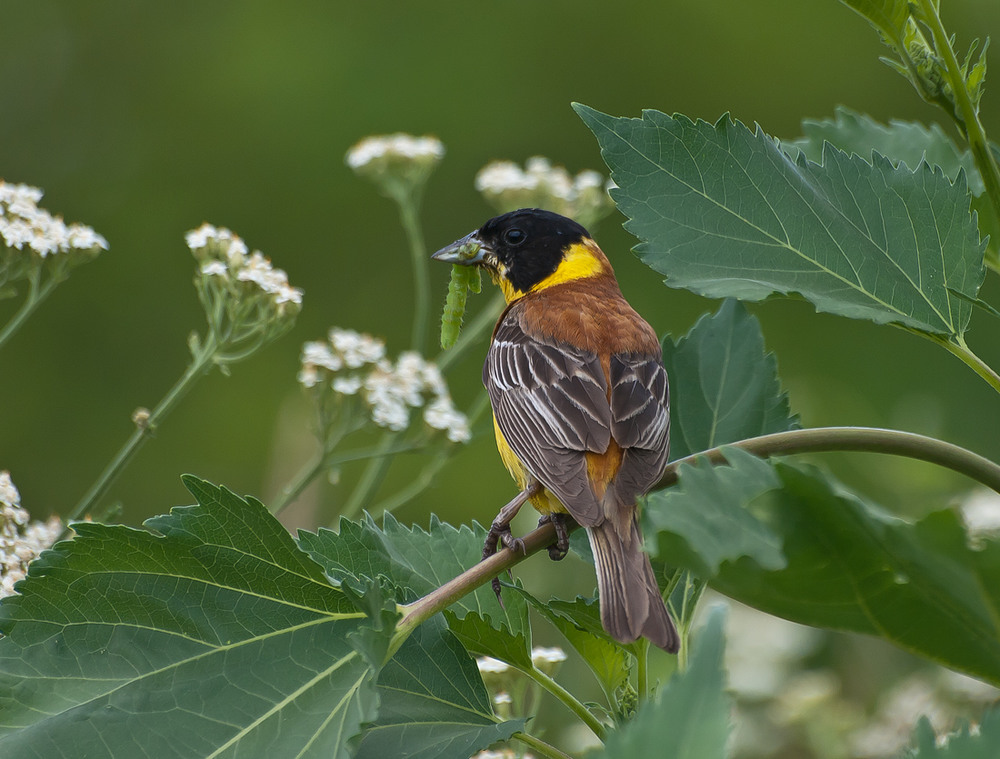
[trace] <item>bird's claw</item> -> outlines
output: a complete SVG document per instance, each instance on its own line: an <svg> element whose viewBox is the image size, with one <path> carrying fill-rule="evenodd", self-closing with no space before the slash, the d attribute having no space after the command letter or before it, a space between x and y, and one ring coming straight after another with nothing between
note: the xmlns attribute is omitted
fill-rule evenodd
<svg viewBox="0 0 1000 759"><path fill-rule="evenodd" d="M548 553L551 560L556 561L560 561L568 554L569 548L569 532L566 525L568 515L559 513L553 513L542 516L539 520L537 525L541 526L551 522L556 533L556 542L548 546Z"/></svg>

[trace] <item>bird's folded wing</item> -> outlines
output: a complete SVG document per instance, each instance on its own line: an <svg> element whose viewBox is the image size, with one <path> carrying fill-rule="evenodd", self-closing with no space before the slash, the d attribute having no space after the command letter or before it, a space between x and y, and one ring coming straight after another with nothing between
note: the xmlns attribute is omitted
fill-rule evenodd
<svg viewBox="0 0 1000 759"><path fill-rule="evenodd" d="M597 356L564 343L540 341L528 336L514 318L508 318L497 329L484 366L483 379L491 399L497 424L508 444L527 470L560 499L572 516L583 526L601 521L602 512L588 480L586 452L603 453L609 447L612 431L612 414L608 399L608 383Z"/></svg>

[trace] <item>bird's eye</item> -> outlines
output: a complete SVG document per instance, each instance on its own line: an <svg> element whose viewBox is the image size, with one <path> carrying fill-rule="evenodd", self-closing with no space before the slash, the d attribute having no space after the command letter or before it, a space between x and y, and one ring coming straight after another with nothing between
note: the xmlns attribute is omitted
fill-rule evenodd
<svg viewBox="0 0 1000 759"><path fill-rule="evenodd" d="M505 231L503 235L504 242L512 246L516 246L522 244L527 238L527 234L522 230L518 228L512 228Z"/></svg>

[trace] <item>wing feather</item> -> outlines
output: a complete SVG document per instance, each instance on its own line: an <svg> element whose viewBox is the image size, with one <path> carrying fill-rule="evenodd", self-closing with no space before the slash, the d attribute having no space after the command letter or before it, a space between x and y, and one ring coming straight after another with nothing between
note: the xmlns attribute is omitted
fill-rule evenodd
<svg viewBox="0 0 1000 759"><path fill-rule="evenodd" d="M589 484L585 452L604 453L610 444L612 419L607 396L607 380L597 355L568 345L534 339L525 333L516 319L510 313L496 331L484 368L483 377L494 411L496 422L510 447L529 472L558 497L577 521L584 525L597 523L602 517L599 504Z"/></svg>

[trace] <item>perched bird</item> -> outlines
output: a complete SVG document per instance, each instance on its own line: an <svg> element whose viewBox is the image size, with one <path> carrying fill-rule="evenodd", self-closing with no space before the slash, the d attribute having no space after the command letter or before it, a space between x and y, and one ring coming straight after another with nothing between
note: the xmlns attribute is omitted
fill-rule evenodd
<svg viewBox="0 0 1000 759"><path fill-rule="evenodd" d="M498 542L517 548L508 525L525 499L556 527L558 542L549 554L558 559L567 551L566 514L586 529L595 559L602 625L613 638L626 644L642 636L669 652L677 652L680 638L665 606L637 525L636 500L660 479L668 460L669 429L668 382L656 333L625 301L608 258L582 226L560 215L537 209L522 209L490 219L482 227L434 254L436 260L485 268L500 287L508 304L496 324L482 376L492 403L496 438L501 458L522 491L497 517L486 546L491 554Z"/></svg>

